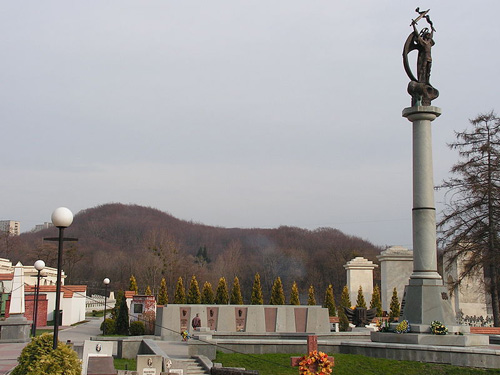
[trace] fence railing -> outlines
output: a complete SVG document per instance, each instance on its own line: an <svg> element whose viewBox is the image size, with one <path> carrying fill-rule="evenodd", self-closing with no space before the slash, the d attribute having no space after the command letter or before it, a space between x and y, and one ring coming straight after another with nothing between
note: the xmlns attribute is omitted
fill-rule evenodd
<svg viewBox="0 0 500 375"><path fill-rule="evenodd" d="M91 296L87 296L86 301L86 313L89 313L93 311L103 311L104 309L105 297L103 296L95 294ZM106 303L106 310L108 310L114 308L116 301L117 300L113 299L107 298Z"/></svg>

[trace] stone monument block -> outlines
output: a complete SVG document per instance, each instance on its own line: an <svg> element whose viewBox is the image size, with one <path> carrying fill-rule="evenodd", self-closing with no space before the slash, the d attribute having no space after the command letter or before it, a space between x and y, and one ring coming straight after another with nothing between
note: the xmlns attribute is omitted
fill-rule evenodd
<svg viewBox="0 0 500 375"><path fill-rule="evenodd" d="M90 357L112 357L113 351L113 341L97 341L85 340L83 349L82 368L82 374L87 375L87 371Z"/></svg>
<svg viewBox="0 0 500 375"><path fill-rule="evenodd" d="M364 297L368 304L371 301L373 292L373 269L379 266L365 258L361 257L356 257L343 266L347 272L347 282L351 303L354 304L357 299L358 290L361 285Z"/></svg>
<svg viewBox="0 0 500 375"><path fill-rule="evenodd" d="M137 355L137 375L160 375L163 369L162 370L163 361L163 357L159 355Z"/></svg>
<svg viewBox="0 0 500 375"><path fill-rule="evenodd" d="M377 257L380 261L381 273L381 295L382 309L385 311L389 311L393 290L395 286L400 300L402 299L404 292L404 288L408 283L413 270L413 251L407 249L401 246L392 246L380 253Z"/></svg>

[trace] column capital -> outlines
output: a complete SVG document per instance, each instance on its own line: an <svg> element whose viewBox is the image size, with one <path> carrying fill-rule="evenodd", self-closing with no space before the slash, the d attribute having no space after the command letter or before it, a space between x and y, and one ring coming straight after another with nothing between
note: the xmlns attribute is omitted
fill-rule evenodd
<svg viewBox="0 0 500 375"><path fill-rule="evenodd" d="M434 106L414 106L406 108L402 111L402 116L406 118L412 122L420 120L426 120L433 121L435 118L440 116L442 112L441 108Z"/></svg>

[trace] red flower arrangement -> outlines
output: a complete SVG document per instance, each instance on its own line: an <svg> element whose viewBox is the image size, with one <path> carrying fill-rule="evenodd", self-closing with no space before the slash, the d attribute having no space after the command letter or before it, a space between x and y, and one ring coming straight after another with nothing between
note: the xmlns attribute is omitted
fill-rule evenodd
<svg viewBox="0 0 500 375"><path fill-rule="evenodd" d="M328 375L332 373L332 362L328 359L328 355L322 352L316 350L309 353L309 355L302 357L299 362L299 371L300 375ZM311 371L311 367L312 368L316 367L315 371Z"/></svg>

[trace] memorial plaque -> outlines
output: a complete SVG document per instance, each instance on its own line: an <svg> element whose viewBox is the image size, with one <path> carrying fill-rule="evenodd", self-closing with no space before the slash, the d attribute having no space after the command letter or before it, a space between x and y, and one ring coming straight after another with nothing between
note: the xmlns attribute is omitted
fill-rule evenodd
<svg viewBox="0 0 500 375"><path fill-rule="evenodd" d="M162 372L163 357L160 355L137 355L137 373L140 375L158 375Z"/></svg>
<svg viewBox="0 0 500 375"><path fill-rule="evenodd" d="M207 310L207 321L209 329L214 331L217 329L218 313L218 307L208 307Z"/></svg>
<svg viewBox="0 0 500 375"><path fill-rule="evenodd" d="M99 341L85 340L83 348L82 367L82 374L87 374L87 367L91 356L92 357L112 357L113 353L113 341Z"/></svg>
<svg viewBox="0 0 500 375"><path fill-rule="evenodd" d="M180 330L183 331L188 331L190 326L189 324L190 320L190 312L191 308L189 307L180 307Z"/></svg>
<svg viewBox="0 0 500 375"><path fill-rule="evenodd" d="M246 328L247 307L236 307L235 310L236 332L244 332Z"/></svg>
<svg viewBox="0 0 500 375"><path fill-rule="evenodd" d="M88 359L88 363L87 368L86 375L113 375L117 374L117 370L114 367L113 356L90 356Z"/></svg>
<svg viewBox="0 0 500 375"><path fill-rule="evenodd" d="M265 316L265 320L266 332L276 332L276 330L277 308L264 308Z"/></svg>
<svg viewBox="0 0 500 375"><path fill-rule="evenodd" d="M307 316L307 308L296 308L294 309L295 321L295 326L296 332L306 332Z"/></svg>

